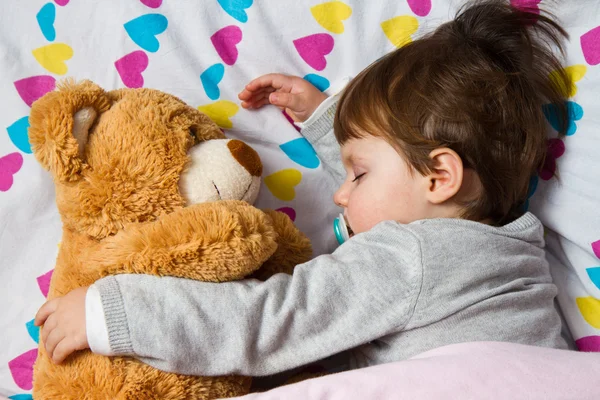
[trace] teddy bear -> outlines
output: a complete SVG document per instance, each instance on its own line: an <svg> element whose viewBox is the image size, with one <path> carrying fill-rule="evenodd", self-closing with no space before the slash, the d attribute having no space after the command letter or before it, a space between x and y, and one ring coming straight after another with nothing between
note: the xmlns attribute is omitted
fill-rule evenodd
<svg viewBox="0 0 600 400"><path fill-rule="evenodd" d="M284 213L252 207L259 189L262 164L256 151L242 141L229 139L209 117L173 96L153 89L123 89L108 91L89 81L77 82L67 80L33 104L30 116L29 138L35 157L54 179L57 205L63 224L63 235L47 299L64 295L75 288L89 285L108 274L135 273L179 277L212 282L223 282L249 277L264 279L278 272L291 273L294 266L308 260L312 253L310 242ZM160 371L129 357L106 357L93 354L89 350L76 352L58 366L50 360L40 339L39 353L34 368L33 397L37 399L206 399L243 395L249 392L251 378L242 376L194 377Z"/></svg>

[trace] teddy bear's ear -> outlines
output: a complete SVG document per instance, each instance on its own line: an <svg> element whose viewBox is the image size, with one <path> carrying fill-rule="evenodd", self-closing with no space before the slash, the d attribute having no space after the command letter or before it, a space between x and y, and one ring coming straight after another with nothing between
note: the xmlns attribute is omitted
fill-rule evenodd
<svg viewBox="0 0 600 400"><path fill-rule="evenodd" d="M54 175L55 179L62 182L75 181L81 177L81 173L87 166L83 157L85 147L87 143L89 130L97 116L110 108L111 103L109 98L104 90L90 81L75 83L72 79L59 84L57 90L46 94L32 105L30 117L29 138L33 152L40 163Z"/></svg>

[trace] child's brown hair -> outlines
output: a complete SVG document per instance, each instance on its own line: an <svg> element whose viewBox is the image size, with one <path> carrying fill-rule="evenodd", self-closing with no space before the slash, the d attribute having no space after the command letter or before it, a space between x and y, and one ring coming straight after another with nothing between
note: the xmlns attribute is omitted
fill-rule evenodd
<svg viewBox="0 0 600 400"><path fill-rule="evenodd" d="M565 104L565 88L570 87L570 82L551 46L563 53L562 44L568 33L542 11L539 16L534 10L515 9L503 1L486 0L470 4L459 12L455 19L442 25L432 33L392 52L374 63L352 80L340 98L334 122L334 132L340 145L350 139L372 135L384 138L398 150L415 170L424 175L436 167L429 155L434 148L448 147L460 155L465 168L471 168L477 173L483 189L480 197L465 204L462 217L475 220L489 220L498 225L512 221L523 213L522 207L527 198L529 180L545 161L547 124L541 107L548 102L555 105L565 131L568 116Z"/></svg>

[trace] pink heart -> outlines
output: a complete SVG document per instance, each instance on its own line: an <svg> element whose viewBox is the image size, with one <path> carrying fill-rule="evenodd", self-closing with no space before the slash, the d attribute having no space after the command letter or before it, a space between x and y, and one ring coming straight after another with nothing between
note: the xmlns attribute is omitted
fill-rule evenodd
<svg viewBox="0 0 600 400"><path fill-rule="evenodd" d="M296 213L294 209L290 207L283 207L276 210L276 211L284 213L289 216L289 218L293 221L295 221L296 217Z"/></svg>
<svg viewBox="0 0 600 400"><path fill-rule="evenodd" d="M284 111L283 110L282 113L288 121L299 133L301 130L296 124L295 126L294 120Z"/></svg>
<svg viewBox="0 0 600 400"><path fill-rule="evenodd" d="M138 50L124 56L114 63L123 83L130 88L138 88L143 87L144 81L142 73L148 66L148 56L144 51Z"/></svg>
<svg viewBox="0 0 600 400"><path fill-rule="evenodd" d="M9 361L8 365L14 381L18 387L24 390L31 390L33 386L32 384L33 376L33 366L38 354L38 349L32 349Z"/></svg>
<svg viewBox="0 0 600 400"><path fill-rule="evenodd" d="M211 36L211 41L217 52L225 64L232 65L236 62L238 55L238 51L236 45L242 41L242 31L238 26L230 25L219 30Z"/></svg>
<svg viewBox="0 0 600 400"><path fill-rule="evenodd" d="M64 6L68 4L70 0L55 0L56 4L58 4L60 6Z"/></svg>
<svg viewBox="0 0 600 400"><path fill-rule="evenodd" d="M580 351L585 352L600 352L600 336L586 336L588 337L583 337L577 340L576 341L576 345Z"/></svg>
<svg viewBox="0 0 600 400"><path fill-rule="evenodd" d="M140 0L143 4L151 8L157 8L161 6L162 2L162 0Z"/></svg>
<svg viewBox="0 0 600 400"><path fill-rule="evenodd" d="M42 275L37 278L38 285L44 297L47 297L48 295L49 288L52 275L54 271L55 270L50 270L50 271Z"/></svg>
<svg viewBox="0 0 600 400"><path fill-rule="evenodd" d="M334 40L332 36L328 34L323 33L307 36L293 41L293 42L299 54L305 62L317 71L321 71L325 68L327 63L325 57L328 54L333 50L334 44Z"/></svg>
<svg viewBox="0 0 600 400"><path fill-rule="evenodd" d="M580 41L584 57L587 63L591 65L595 65L600 64L600 25L581 36Z"/></svg>
<svg viewBox="0 0 600 400"><path fill-rule="evenodd" d="M415 14L422 17L428 15L431 10L431 0L407 0L409 6L414 14Z"/></svg>
<svg viewBox="0 0 600 400"><path fill-rule="evenodd" d="M565 150L565 146L563 141L555 138L556 139L549 139L547 146L547 155L546 159L542 168L539 172L539 177L544 180L550 180L554 176L556 169L556 159L560 157L564 154Z"/></svg>
<svg viewBox="0 0 600 400"><path fill-rule="evenodd" d="M31 107L34 101L40 98L47 93L55 89L56 81L54 77L46 75L42 75L38 76L35 76L15 81L14 84L20 96L27 105Z"/></svg>
<svg viewBox="0 0 600 400"><path fill-rule="evenodd" d="M13 175L18 172L21 168L23 163L23 158L21 154L17 152L15 152L0 158L0 191L4 192L9 190L13 183Z"/></svg>
<svg viewBox="0 0 600 400"><path fill-rule="evenodd" d="M597 241L592 243L592 249L597 258L600 258L600 240Z"/></svg>
<svg viewBox="0 0 600 400"><path fill-rule="evenodd" d="M511 0L510 2L512 6L518 9L525 11L533 12L534 13L539 14L539 9L538 4L543 0Z"/></svg>

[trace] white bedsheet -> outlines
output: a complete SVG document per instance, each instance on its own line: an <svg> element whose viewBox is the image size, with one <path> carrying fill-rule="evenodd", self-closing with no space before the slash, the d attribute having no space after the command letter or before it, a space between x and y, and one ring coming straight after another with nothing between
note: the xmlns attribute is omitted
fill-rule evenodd
<svg viewBox="0 0 600 400"><path fill-rule="evenodd" d="M265 164L265 180L257 206L284 209L295 216L296 224L311 237L317 255L336 247L330 224L338 211L331 202L333 190L323 184L321 167L315 155L280 111L272 106L255 113L240 109L237 94L246 82L263 73L282 72L306 77L324 88L334 87L342 77L352 76L373 61L415 35L415 31L425 31L450 18L460 1L394 0L369 1L193 0L47 0L1 1L0 7L0 125L5 133L0 135L0 333L0 395L26 399L31 388L31 366L36 354L38 332L31 322L44 297L60 239L61 225L54 201L53 186L49 174L43 171L32 156L27 141L27 117L32 101L54 87L55 81L67 77L91 79L107 89L142 86L171 92L193 106L206 106L230 137L241 138L258 150ZM558 13L573 37L569 47L569 65L580 65L577 95L573 98L584 110L575 134L565 139L566 151L558 160L562 176L562 186L555 181L541 182L531 202L533 209L558 236L551 250L556 256L557 280L561 285L561 302L576 339L591 337L584 342L597 349L600 332L600 291L598 284L600 245L600 214L596 207L600 193L599 163L600 67L596 65L600 60L600 1L593 0L558 3Z"/></svg>

